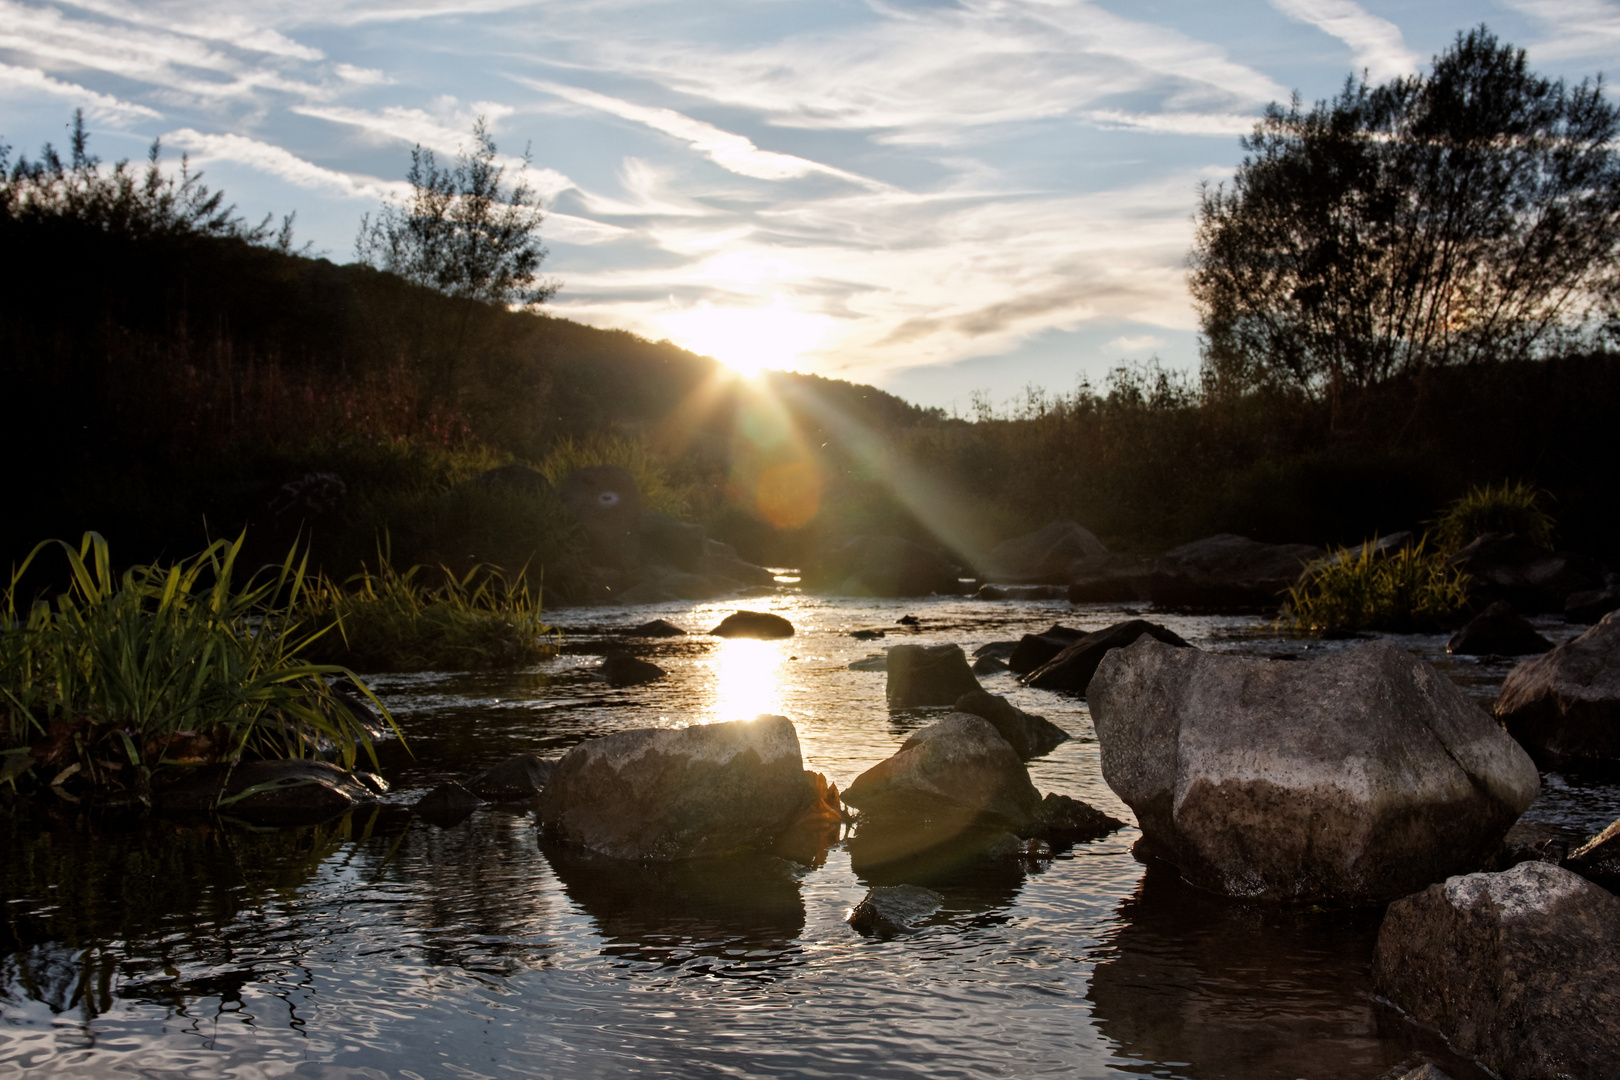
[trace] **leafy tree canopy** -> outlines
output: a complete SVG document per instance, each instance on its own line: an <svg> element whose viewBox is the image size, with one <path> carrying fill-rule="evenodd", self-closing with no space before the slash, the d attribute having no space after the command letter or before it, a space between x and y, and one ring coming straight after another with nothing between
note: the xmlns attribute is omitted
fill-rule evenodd
<svg viewBox="0 0 1620 1080"><path fill-rule="evenodd" d="M1233 390L1275 382L1329 395L1430 366L1532 358L1594 336L1614 310L1616 256L1620 249L1620 160L1613 146L1620 122L1598 79L1570 87L1529 72L1523 51L1502 43L1481 25L1436 58L1431 71L1376 86L1351 78L1338 96L1304 111L1296 94L1288 109L1274 103L1242 145L1246 153L1231 185L1202 188L1189 285L1200 312L1206 381Z"/></svg>
<svg viewBox="0 0 1620 1080"><path fill-rule="evenodd" d="M360 261L450 295L499 305L533 305L545 302L557 291L558 283L538 275L547 252L538 235L543 216L537 196L523 179L508 188L494 141L482 116L474 123L472 148L459 154L452 165L441 169L432 150L415 146L406 178L412 189L407 204L386 204L376 217L363 217L355 250ZM530 159L527 150L522 160L526 169Z"/></svg>

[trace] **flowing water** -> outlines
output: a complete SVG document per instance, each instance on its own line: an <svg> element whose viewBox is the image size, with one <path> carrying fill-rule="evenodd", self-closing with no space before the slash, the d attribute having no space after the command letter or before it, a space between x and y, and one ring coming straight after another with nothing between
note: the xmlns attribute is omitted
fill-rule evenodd
<svg viewBox="0 0 1620 1080"><path fill-rule="evenodd" d="M1137 613L1116 607L945 599L888 602L809 597L790 591L742 602L561 612L566 649L531 672L384 676L373 683L399 719L411 747L383 746L383 771L394 786L386 804L312 829L258 830L232 822L184 825L104 817L52 800L0 810L6 852L0 872L0 1075L447 1078L647 1076L1356 1078L1386 1077L1429 1059L1462 1080L1483 1076L1373 995L1369 964L1380 913L1274 909L1219 902L1133 860L1134 827L1046 858L1007 862L932 883L946 904L913 934L888 940L861 938L843 920L868 889L838 845L814 868L761 857L722 868L638 867L541 850L530 814L486 807L454 826L429 825L407 809L424 790L525 750L555 756L582 739L624 728L701 723L780 713L795 721L807 764L842 787L931 719L928 712L889 713L881 673L851 672L847 665L888 644L957 642L968 649L1061 623L1093 629ZM1071 795L1134 822L1104 783L1084 701L1020 686L1006 674L983 678L986 688L1064 727L1074 738L1029 767L1038 789ZM1198 646L1231 652L1308 657L1356 644L1280 636L1252 618L1153 616ZM635 646L670 675L645 687L611 690L588 674L603 648L625 642L616 632L659 616L696 633ZM1620 788L1550 775L1532 817L1587 833L1620 816ZM783 642L722 641L701 632L742 606L785 614L799 630ZM1446 659L1441 637L1399 637L1484 701L1493 695L1508 666ZM881 641L849 636L865 628L886 631Z"/></svg>

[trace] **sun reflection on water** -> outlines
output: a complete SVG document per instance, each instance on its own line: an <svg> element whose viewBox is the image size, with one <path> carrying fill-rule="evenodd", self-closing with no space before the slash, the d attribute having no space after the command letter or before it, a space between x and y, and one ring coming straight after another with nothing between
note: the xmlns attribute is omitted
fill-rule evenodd
<svg viewBox="0 0 1620 1080"><path fill-rule="evenodd" d="M785 709L780 673L786 642L745 639L732 639L723 642L711 662L716 690L714 720L719 722L753 718L761 714L782 715Z"/></svg>

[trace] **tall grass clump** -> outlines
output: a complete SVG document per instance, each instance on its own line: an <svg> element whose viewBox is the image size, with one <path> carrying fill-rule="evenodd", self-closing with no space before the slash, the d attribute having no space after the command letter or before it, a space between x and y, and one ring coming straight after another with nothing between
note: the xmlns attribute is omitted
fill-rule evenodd
<svg viewBox="0 0 1620 1080"><path fill-rule="evenodd" d="M379 572L363 570L340 585L324 577L303 597L301 610L310 618L335 622L334 632L314 645L319 655L362 671L376 672L510 668L532 663L556 652L555 636L545 622L536 590L531 591L523 571L509 578L498 567L476 566L459 576L443 566L434 574L419 564L398 572L384 553L379 556Z"/></svg>
<svg viewBox="0 0 1620 1080"><path fill-rule="evenodd" d="M91 531L76 548L60 541L41 542L15 570L0 602L0 728L7 760L5 776L14 780L31 766L55 786L78 776L97 790L123 790L144 799L153 770L169 765L237 761L245 757L293 758L333 749L347 768L362 748L375 760L365 718L333 691L329 678L354 675L347 667L309 662L307 652L324 632L293 616L306 583L305 566L294 550L278 565L239 584L234 580L243 540L214 542L199 554L169 565L149 564L115 573L106 539ZM26 600L18 589L35 558L54 546L66 552L69 587L54 598Z"/></svg>
<svg viewBox="0 0 1620 1080"><path fill-rule="evenodd" d="M1358 549L1341 548L1306 566L1297 585L1290 588L1279 619L1280 624L1308 630L1375 630L1406 632L1424 628L1465 607L1469 597L1469 576L1450 565L1446 552L1427 550L1427 536L1414 545L1388 554L1381 554L1369 543Z"/></svg>
<svg viewBox="0 0 1620 1080"><path fill-rule="evenodd" d="M1486 485L1476 486L1450 504L1434 525L1440 550L1454 553L1484 533L1514 533L1543 549L1552 550L1555 531L1555 520L1543 507L1543 493L1523 481L1512 483L1504 481L1500 486Z"/></svg>

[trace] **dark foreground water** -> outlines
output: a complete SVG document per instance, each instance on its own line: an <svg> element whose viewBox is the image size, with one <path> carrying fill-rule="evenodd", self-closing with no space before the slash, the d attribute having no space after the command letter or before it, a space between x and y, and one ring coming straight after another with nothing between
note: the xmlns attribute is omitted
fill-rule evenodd
<svg viewBox="0 0 1620 1080"><path fill-rule="evenodd" d="M433 674L376 680L406 730L414 757L386 748L390 803L313 829L273 831L94 818L66 803L0 809L0 1075L473 1078L626 1076L994 1077L1381 1078L1430 1059L1462 1080L1483 1076L1373 996L1368 968L1380 913L1281 910L1235 905L1197 894L1131 858L1134 827L1044 860L1005 864L932 882L948 902L917 934L888 941L860 938L842 920L868 889L838 845L814 868L762 858L722 866L642 868L541 850L530 815L486 809L449 828L424 823L405 808L425 789L526 749L555 755L583 738L628 727L701 723L780 712L796 722L807 764L841 785L891 753L929 714L886 711L883 674L849 672L849 662L894 642L982 644L1063 622L1092 629L1125 617L1119 608L956 600L868 602L785 595L746 603L562 612L569 651L532 672L499 675ZM783 613L800 631L782 643L673 638L645 649L671 676L648 687L612 691L585 673L614 630L659 616L700 632L740 605ZM1030 769L1038 788L1073 795L1134 821L1104 784L1084 702L1019 686L1004 674L982 681L1075 736ZM1268 655L1350 647L1281 637L1247 618L1164 616L1161 620L1201 647ZM1531 817L1593 832L1620 815L1620 789L1552 775ZM1445 660L1441 638L1400 638L1482 698L1492 696L1507 667ZM850 631L887 629L884 641L856 641ZM923 620L917 632L894 625L906 613Z"/></svg>

